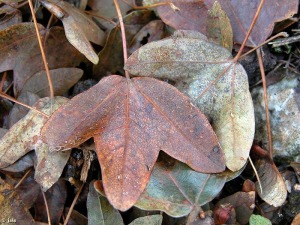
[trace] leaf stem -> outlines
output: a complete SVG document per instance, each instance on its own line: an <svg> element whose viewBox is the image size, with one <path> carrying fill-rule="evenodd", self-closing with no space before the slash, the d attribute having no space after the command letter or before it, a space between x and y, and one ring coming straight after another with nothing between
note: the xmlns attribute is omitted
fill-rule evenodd
<svg viewBox="0 0 300 225"><path fill-rule="evenodd" d="M237 62L239 58L242 53L243 50L250 35L257 20L263 5L265 1L266 0L261 0L261 1L256 12L249 29L240 48L237 55L235 56L234 60Z"/></svg>
<svg viewBox="0 0 300 225"><path fill-rule="evenodd" d="M51 225L51 218L49 209L46 196L43 190L41 188L41 192L45 203L45 206L47 214L48 221L48 225Z"/></svg>
<svg viewBox="0 0 300 225"><path fill-rule="evenodd" d="M126 38L125 29L123 20L120 8L118 3L117 0L114 0L115 7L118 15L121 31L122 39L123 50L124 64L126 63L128 57L127 53L127 49ZM125 71L125 75L127 79L131 79L130 78L128 71Z"/></svg>
<svg viewBox="0 0 300 225"><path fill-rule="evenodd" d="M45 54L41 39L41 38L38 27L37 21L35 15L34 9L33 7L32 0L28 0L28 1L30 8L32 16L34 22L35 30L36 28L37 37L39 44L42 56L43 61L47 76L50 90L51 106L51 110L52 108L52 104L54 97L54 91L50 74L48 65Z"/></svg>

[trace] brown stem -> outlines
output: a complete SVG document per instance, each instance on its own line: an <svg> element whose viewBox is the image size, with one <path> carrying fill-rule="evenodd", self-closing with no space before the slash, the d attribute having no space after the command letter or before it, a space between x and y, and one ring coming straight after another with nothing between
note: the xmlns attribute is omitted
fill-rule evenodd
<svg viewBox="0 0 300 225"><path fill-rule="evenodd" d="M115 7L118 15L120 25L121 29L122 41L123 49L124 65L126 62L128 57L127 53L127 49L126 38L125 29L123 20L120 8L118 3L117 0L114 0ZM130 78L128 71L125 71L125 75L127 79L131 79Z"/></svg>

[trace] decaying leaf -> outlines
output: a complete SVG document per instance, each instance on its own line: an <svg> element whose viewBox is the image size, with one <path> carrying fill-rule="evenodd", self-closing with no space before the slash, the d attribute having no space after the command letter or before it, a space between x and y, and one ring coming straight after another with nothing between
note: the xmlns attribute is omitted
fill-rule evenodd
<svg viewBox="0 0 300 225"><path fill-rule="evenodd" d="M88 6L93 10L92 14L97 16L93 17L102 25L108 29L112 29L114 27L113 24L102 18L104 18L112 20L117 17L117 12L115 8L114 2L110 0L89 0L88 2ZM122 1L118 1L118 2L122 15L125 16L127 12L131 10L131 6ZM100 17L95 17L98 16Z"/></svg>
<svg viewBox="0 0 300 225"><path fill-rule="evenodd" d="M18 104L14 104L13 108L10 110L8 118L8 123L9 127L11 127L18 121L26 115L29 111L29 109L23 106ZM23 92L18 96L17 100L21 102L30 106L34 105L40 98L37 95L30 92Z"/></svg>
<svg viewBox="0 0 300 225"><path fill-rule="evenodd" d="M27 115L16 123L0 140L0 168L7 167L16 161L28 152L35 149L37 156L36 178L45 191L46 190L51 187L59 178L71 152L54 152L50 154L48 146L38 141L41 129L48 119L34 111L30 111ZM34 105L37 109L47 114L50 112L50 98L43 98ZM61 104L65 103L67 99L62 97L56 97L55 101L53 104L53 110L57 109Z"/></svg>
<svg viewBox="0 0 300 225"><path fill-rule="evenodd" d="M216 207L217 207L222 204L230 204L234 207L236 214L236 219L238 223L243 224L247 224L249 221L249 219L252 214L255 207L255 194L254 190L249 192L237 192L234 194L224 198L219 201L216 205Z"/></svg>
<svg viewBox="0 0 300 225"><path fill-rule="evenodd" d="M76 84L83 74L83 70L76 68L60 68L58 69L50 70L50 74L52 82L55 97L56 96L62 96L75 84ZM21 91L21 94L29 91L37 95L42 98L50 95L49 89L49 85L46 73L45 71L40 71L32 76L31 78L27 80L23 87Z"/></svg>
<svg viewBox="0 0 300 225"><path fill-rule="evenodd" d="M207 35L208 39L213 41L218 44L224 47L230 51L232 50L233 42L233 34L232 29L229 18L227 17L226 13L222 8L222 7L218 1L215 1L215 2L211 10L208 11L206 30L207 30Z"/></svg>
<svg viewBox="0 0 300 225"><path fill-rule="evenodd" d="M172 2L180 10L174 10L171 6L167 4L162 6L157 7L157 13L164 23L172 27L177 30L191 30L198 31L206 35L206 22L208 10L206 3L202 0L193 1L179 0L173 0L169 1L165 0L143 0L143 5L151 5L155 3L162 2Z"/></svg>
<svg viewBox="0 0 300 225"><path fill-rule="evenodd" d="M89 193L87 199L88 220L88 225L124 225L123 220L120 213L111 206L105 197L102 196L97 193L94 187L94 182L91 182L89 186Z"/></svg>
<svg viewBox="0 0 300 225"><path fill-rule="evenodd" d="M271 221L264 217L259 215L252 214L249 221L249 225L272 225Z"/></svg>
<svg viewBox="0 0 300 225"><path fill-rule="evenodd" d="M297 12L298 8L298 0L292 0L286 1L284 5L281 0L275 0L271 1L265 1L260 13L249 38L246 45L253 47L258 45L264 41L268 38L272 32L274 27L275 22L278 22L290 17ZM226 12L230 20L233 30L234 42L238 43L242 43L250 27L252 20L254 17L261 0L254 0L250 1L244 0L228 0L224 1L220 1L221 6ZM208 0L208 2L213 3L215 0Z"/></svg>
<svg viewBox="0 0 300 225"><path fill-rule="evenodd" d="M42 133L43 139L50 147L59 149L75 147L93 136L96 144L96 151L101 165L102 177L106 194L111 204L116 208L124 211L130 208L137 200L149 181L151 172L160 150L162 150L171 156L187 164L192 168L200 172L211 173L221 172L225 169L223 152L220 147L217 138L205 116L195 107L190 103L189 99L172 86L152 78L135 78L131 80L115 75L104 78L96 85L87 91L78 95L56 111L43 128Z"/></svg>
<svg viewBox="0 0 300 225"><path fill-rule="evenodd" d="M211 174L205 174L194 171L184 164L174 160L169 159L168 161L163 161L156 163L147 187L138 200L135 205L137 207L146 210L160 210L165 212L173 217L181 217L189 214L193 209L201 206L211 201L222 189L226 181L226 176Z"/></svg>
<svg viewBox="0 0 300 225"><path fill-rule="evenodd" d="M246 73L241 65L232 61L230 53L224 48L207 41L206 37L197 32L189 31L176 31L172 37L147 44L142 47L130 56L125 66L126 70L133 75L148 76L172 80L176 82L175 86L184 93L188 95L192 100L209 119L217 135L222 148L225 153L226 165L231 171L236 171L242 168L246 163L252 143L254 134L254 114L253 105L250 93L248 89L248 78Z"/></svg>
<svg viewBox="0 0 300 225"><path fill-rule="evenodd" d="M8 5L2 5L4 6L0 7L0 17L1 15L0 22L0 30L3 30L10 26L15 24L23 22L22 21L22 16L20 11L19 10Z"/></svg>
<svg viewBox="0 0 300 225"><path fill-rule="evenodd" d="M61 20L64 26L66 36L70 43L91 61L92 63L97 64L99 59L93 48L89 42L90 41L99 45L104 45L105 39L105 35L103 31L99 28L93 20L82 11L74 7L70 4L68 2L55 0L41 0L40 2L52 13Z"/></svg>
<svg viewBox="0 0 300 225"><path fill-rule="evenodd" d="M134 220L134 221L129 224L130 225L160 225L162 224L163 216L161 215L150 215L152 216L147 216L138 218Z"/></svg>
<svg viewBox="0 0 300 225"><path fill-rule="evenodd" d="M120 27L118 24L114 29L111 30L108 36L107 41L104 47L100 52L98 56L99 56L99 63L93 67L93 71L95 76L101 76L111 74L116 74L116 73L120 74L124 73L123 68L124 64L122 43ZM127 43L131 43L135 36L137 32L154 18L155 18L155 14L151 11L141 10L143 11L134 11L126 16L123 20L125 28L126 35L126 39Z"/></svg>
<svg viewBox="0 0 300 225"><path fill-rule="evenodd" d="M29 78L38 72L44 70L44 67L36 35L36 32L33 23L23 23L14 25L0 32L0 71L14 70L14 87L15 95L18 96L24 84ZM63 29L59 27L52 27L46 36L46 30L40 25L38 25L42 37L47 36L46 41L43 39L45 43L45 52L49 68L52 69L64 67L73 67L78 65L82 60L83 56L71 45L69 43L65 37Z"/></svg>
<svg viewBox="0 0 300 225"><path fill-rule="evenodd" d="M287 197L287 192L285 184L282 177L274 163L264 158L256 161L255 164L260 180L262 188L262 192L261 190L258 182L256 182L256 188L259 196L267 203L276 207L283 205Z"/></svg>

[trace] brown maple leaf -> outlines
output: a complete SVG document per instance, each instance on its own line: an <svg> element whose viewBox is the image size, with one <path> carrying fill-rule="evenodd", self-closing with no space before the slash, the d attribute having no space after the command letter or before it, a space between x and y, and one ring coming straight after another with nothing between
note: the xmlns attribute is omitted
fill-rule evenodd
<svg viewBox="0 0 300 225"><path fill-rule="evenodd" d="M96 144L96 150L101 166L104 188L109 201L116 208L124 211L130 208L137 200L149 181L151 172L160 150L162 150L171 156L187 164L192 168L200 172L209 173L216 173L225 170L224 154L221 149L216 136L205 116L195 107L191 104L189 99L172 86L161 81L151 78L139 78L127 79L121 76L113 75L103 79L96 85L87 91L75 97L56 111L44 127L42 131L42 138L49 145L60 149L74 147L93 137Z"/></svg>

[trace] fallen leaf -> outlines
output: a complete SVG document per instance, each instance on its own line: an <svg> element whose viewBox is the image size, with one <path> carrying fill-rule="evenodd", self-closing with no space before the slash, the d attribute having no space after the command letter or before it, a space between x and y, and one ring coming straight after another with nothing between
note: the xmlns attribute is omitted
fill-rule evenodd
<svg viewBox="0 0 300 225"><path fill-rule="evenodd" d="M300 213L298 213L293 220L291 224L292 225L298 225L300 222Z"/></svg>
<svg viewBox="0 0 300 225"><path fill-rule="evenodd" d="M157 13L164 23L172 27L176 30L191 30L198 31L206 35L206 23L208 8L203 0L196 1L176 0L166 1L168 0L144 0L143 3L144 6L151 5L155 3L162 2L172 2L176 7L181 10L175 10L169 5L165 5L157 7Z"/></svg>
<svg viewBox="0 0 300 225"><path fill-rule="evenodd" d="M56 96L63 96L71 87L77 83L82 76L84 72L80 69L76 68L58 68L60 69L49 70L52 82L55 97ZM39 71L39 72L35 74L27 80L22 89L21 90L21 94L30 91L30 92L35 94L42 98L50 95L49 88L49 84L46 73L45 71Z"/></svg>
<svg viewBox="0 0 300 225"><path fill-rule="evenodd" d="M151 215L149 216L141 217L136 219L128 225L160 225L162 224L163 216L161 215Z"/></svg>
<svg viewBox="0 0 300 225"><path fill-rule="evenodd" d="M252 214L249 221L249 225L272 225L271 221L266 218L262 216L253 214L253 216Z"/></svg>
<svg viewBox="0 0 300 225"><path fill-rule="evenodd" d="M124 211L130 208L137 200L149 181L151 172L160 150L164 151L171 156L187 164L195 170L207 173L216 173L225 170L223 154L216 137L205 116L195 107L190 103L189 99L172 86L152 78L136 78L129 80L121 76L114 75L103 79L89 90L78 95L55 112L47 122L42 131L43 140L52 148L59 149L75 147L94 136L98 158L100 162L105 192L111 204L116 208Z"/></svg>
<svg viewBox="0 0 300 225"><path fill-rule="evenodd" d="M205 174L194 171L184 164L174 160L170 160L166 161L163 161L156 163L149 182L145 190L135 204L135 206L144 210L159 210L164 212L173 217L180 217L188 215L193 209L201 206L211 201L222 189L226 181L226 176L211 174Z"/></svg>
<svg viewBox="0 0 300 225"><path fill-rule="evenodd" d="M46 197L47 205L50 212L50 219L52 224L59 224L60 220L62 216L67 197L67 190L66 183L67 182L62 179L61 179L53 185L48 191L44 193ZM45 201L42 195L41 191L40 191L36 201L35 202L34 206L33 206L35 214L35 220L38 221L44 222L48 222L48 219L47 210L45 206Z"/></svg>
<svg viewBox="0 0 300 225"><path fill-rule="evenodd" d="M287 192L285 184L282 177L274 163L266 159L260 159L255 162L255 167L258 173L260 180L262 188L262 192L261 190L258 182L255 183L258 194L265 202L276 207L283 205L287 197Z"/></svg>
<svg viewBox="0 0 300 225"><path fill-rule="evenodd" d="M128 50L129 54L133 54L132 53L143 45L150 42L162 39L165 35L164 29L165 27L164 23L160 20L153 20L147 24L141 29L137 32L135 36L134 36L129 44L129 46Z"/></svg>
<svg viewBox="0 0 300 225"><path fill-rule="evenodd" d="M130 56L125 65L125 70L134 75L154 77L164 79L168 79L176 82L175 86L181 91L189 96L193 102L210 120L217 135L222 148L225 153L226 165L231 171L236 171L242 168L246 163L253 140L254 134L254 115L253 104L249 90L247 74L241 65L232 61L230 52L224 48L207 41L206 37L197 32L191 31L176 31L172 37L144 45Z"/></svg>
<svg viewBox="0 0 300 225"><path fill-rule="evenodd" d="M30 168L34 166L34 152L30 152L23 156L14 163L4 168L1 168L2 171L16 172L20 172L25 171Z"/></svg>
<svg viewBox="0 0 300 225"><path fill-rule="evenodd" d="M248 40L246 44L250 47L254 47L260 44L268 38L271 34L273 30L275 22L278 22L288 18L297 13L298 9L298 0L293 0L287 1L283 5L281 0L275 0L273 1L265 1L260 13ZM251 1L243 0L226 0L224 1L220 1L221 6L226 12L230 20L232 26L233 32L234 42L238 43L242 43L250 27L252 20L254 17L261 0L255 0ZM206 2L210 2L212 4L215 0L206 0Z"/></svg>
<svg viewBox="0 0 300 225"><path fill-rule="evenodd" d="M92 10L92 15L97 15L93 18L98 22L105 27L110 30L114 27L113 24L104 19L100 18L101 17L112 20L118 17L117 12L115 8L114 2L110 0L88 0L88 5L93 11ZM124 17L132 8L129 5L122 1L118 2L120 9L121 13Z"/></svg>
<svg viewBox="0 0 300 225"><path fill-rule="evenodd" d="M229 224L236 224L236 215L234 207L229 203L225 203L227 204L221 204L214 208L214 221L216 225Z"/></svg>
<svg viewBox="0 0 300 225"><path fill-rule="evenodd" d="M247 224L249 221L249 219L252 214L255 207L255 194L254 190L249 192L237 192L234 194L224 198L219 201L216 205L217 208L220 204L224 204L222 205L229 203L234 207L236 214L236 219L239 224Z"/></svg>
<svg viewBox="0 0 300 225"><path fill-rule="evenodd" d="M5 135L8 130L3 128L0 128L0 138L1 138Z"/></svg>
<svg viewBox="0 0 300 225"><path fill-rule="evenodd" d="M40 133L41 129L48 119L40 114L34 111L30 111L25 117L20 120L1 138L0 143L0 168L3 168L13 163L21 157L31 150L35 149L35 145L39 138ZM50 98L42 98L33 106L37 109L49 115L50 109ZM67 99L62 97L56 97L56 101L52 104L53 110L57 109L61 104L65 103Z"/></svg>
<svg viewBox="0 0 300 225"><path fill-rule="evenodd" d="M87 208L89 221L88 219L88 225L124 225L123 220L120 213L111 206L105 197L102 196L97 193L94 187L94 182L91 182L89 186L89 193L87 199Z"/></svg>
<svg viewBox="0 0 300 225"><path fill-rule="evenodd" d="M29 112L29 109L23 106L18 104L14 104L13 108L10 110L8 118L8 123L9 127L11 127L22 118ZM21 102L30 106L31 106L37 102L40 98L37 95L30 92L23 92L18 96L17 100Z"/></svg>
<svg viewBox="0 0 300 225"><path fill-rule="evenodd" d="M14 86L15 96L18 96L19 93L26 81L37 72L44 70L44 66L43 64L39 46L37 40L35 28L33 23L23 23L14 25L0 32L0 71L14 70ZM42 25L38 25L42 37L47 36L46 41L44 38L45 46L45 52L49 68L52 69L63 67L73 67L79 65L83 58L83 56L71 45L69 43L65 37L63 29L59 27L52 27L48 33Z"/></svg>
<svg viewBox="0 0 300 225"><path fill-rule="evenodd" d="M19 223L19 221L23 221L20 223L31 225L35 224L35 223L30 213L28 208L23 204L21 199L17 192L14 190L13 186L10 185L4 181L0 178L0 210L0 221L4 224ZM7 193L4 197L3 193Z"/></svg>
<svg viewBox="0 0 300 225"><path fill-rule="evenodd" d="M40 2L53 14L61 20L63 24L65 31L66 36L70 43L91 61L92 63L97 64L99 59L93 48L89 42L90 41L101 46L104 45L105 39L105 34L97 25L91 18L82 11L73 6L69 3L64 1L51 0L41 0Z"/></svg>
<svg viewBox="0 0 300 225"><path fill-rule="evenodd" d="M20 11L19 10L8 5L3 5L0 9L0 14L1 18L0 19L0 30L3 30L12 25L17 24L22 22L22 16Z"/></svg>
<svg viewBox="0 0 300 225"><path fill-rule="evenodd" d="M208 39L215 42L217 44L218 44L231 51L233 46L233 34L232 29L229 18L228 17L222 7L218 1L215 1L211 10L208 11L207 22L206 26L207 34Z"/></svg>
<svg viewBox="0 0 300 225"><path fill-rule="evenodd" d="M120 25L118 25L113 29L111 30L108 36L107 41L104 47L100 52L98 56L99 56L99 63L93 67L93 71L95 75L99 77L105 75L116 74L116 73L120 74L124 74L123 68L124 64L123 55L122 39L121 36ZM155 14L151 11L141 10L143 11L134 11L129 14L125 17L123 19L125 30L127 43L131 43L132 39L134 38L136 34L139 30L153 19L155 18Z"/></svg>

